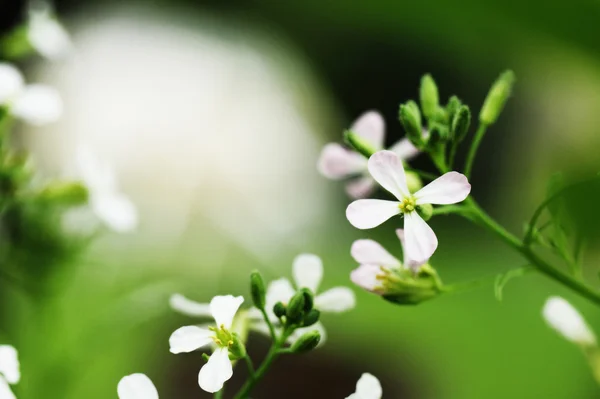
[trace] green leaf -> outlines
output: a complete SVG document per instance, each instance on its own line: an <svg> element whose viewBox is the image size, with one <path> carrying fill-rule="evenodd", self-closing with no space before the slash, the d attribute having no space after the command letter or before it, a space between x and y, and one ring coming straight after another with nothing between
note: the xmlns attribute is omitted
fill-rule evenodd
<svg viewBox="0 0 600 399"><path fill-rule="evenodd" d="M503 295L503 290L506 285L511 279L522 276L533 270L532 266L527 265L519 268L509 270L505 272L498 275L495 280L494 288L494 292L495 296L498 301L502 301Z"/></svg>

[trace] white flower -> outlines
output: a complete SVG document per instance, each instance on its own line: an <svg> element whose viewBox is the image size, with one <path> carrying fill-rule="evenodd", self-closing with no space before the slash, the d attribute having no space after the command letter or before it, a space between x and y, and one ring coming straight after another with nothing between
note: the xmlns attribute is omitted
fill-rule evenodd
<svg viewBox="0 0 600 399"><path fill-rule="evenodd" d="M314 301L314 308L322 312L338 313L347 311L355 307L356 299L353 291L346 287L335 287L318 294L318 289L323 276L323 267L321 259L317 256L312 254L300 254L294 259L292 272L296 289L309 288L315 296ZM290 281L286 277L270 282L266 294L266 310L271 322L276 323L279 321L273 312L274 305L279 301L286 305L296 292ZM313 325L295 330L289 341L293 342L305 333L318 330L321 335L320 345L324 344L326 337L326 333L322 323L318 322ZM257 309L252 309L248 316L256 320L250 327L267 335L269 332L263 317Z"/></svg>
<svg viewBox="0 0 600 399"><path fill-rule="evenodd" d="M221 390L225 382L230 379L233 373L232 365L229 359L229 346L234 343L231 328L235 315L244 299L240 296L236 297L229 295L214 297L210 303L210 311L217 326L205 328L197 326L189 326L181 327L172 334L169 340L170 350L174 354L190 352L214 344L216 348L211 355L207 363L201 368L198 379L198 383L203 390L212 393Z"/></svg>
<svg viewBox="0 0 600 399"><path fill-rule="evenodd" d="M596 346L596 338L594 333L589 327L579 312L568 302L563 298L555 296L548 298L543 308L543 316L549 326L554 329L566 339L577 344L587 346Z"/></svg>
<svg viewBox="0 0 600 399"><path fill-rule="evenodd" d="M159 397L157 390L152 382L145 374L136 373L124 377L118 382L117 390L119 399L158 399Z"/></svg>
<svg viewBox="0 0 600 399"><path fill-rule="evenodd" d="M18 357L16 349L14 347L7 345L0 345L0 399L16 399L8 384L13 385L18 383L20 379L20 373Z"/></svg>
<svg viewBox="0 0 600 399"><path fill-rule="evenodd" d="M134 230L138 224L138 218L137 209L130 199L119 191L114 172L110 165L102 162L86 147L81 147L77 150L76 157L76 174L85 184L89 192L89 201L91 209L95 215L111 229L118 232L128 232Z"/></svg>
<svg viewBox="0 0 600 399"><path fill-rule="evenodd" d="M351 203L346 210L346 215L351 224L360 229L369 229L377 226L394 216L400 214L404 214L405 247L410 255L411 259L418 263L423 263L432 256L438 245L437 237L433 231L417 212L416 208L420 205L431 204L452 204L462 201L468 196L471 187L466 177L458 172L449 172L436 179L415 193L410 193L407 186L403 165L398 155L390 151L380 151L371 156L368 162L368 169L375 180L385 189L394 195L399 201L389 201L373 199L358 200Z"/></svg>
<svg viewBox="0 0 600 399"><path fill-rule="evenodd" d="M63 110L62 100L56 89L45 85L37 84L25 85L23 76L19 70L11 64L7 63L0 63L0 106L6 106L12 115L30 124L39 126L55 122L62 116Z"/></svg>
<svg viewBox="0 0 600 399"><path fill-rule="evenodd" d="M347 397L346 399L382 399L382 388L380 383L378 379L374 376L368 373L364 373L358 381L356 387L356 392Z"/></svg>
<svg viewBox="0 0 600 399"><path fill-rule="evenodd" d="M329 143L322 150L318 163L318 168L321 174L330 179L343 179L357 175L359 176L350 180L346 185L346 191L351 198L363 198L372 192L374 187L374 181L367 172L367 160L361 155L336 143ZM385 122L382 116L376 111L368 111L361 115L353 124L350 130L358 135L376 151L383 149L385 134ZM419 150L405 137L392 146L390 150L398 154L401 159L408 160L416 156Z"/></svg>
<svg viewBox="0 0 600 399"><path fill-rule="evenodd" d="M27 33L28 39L32 47L41 55L51 60L59 59L64 57L72 51L72 43L69 35L62 25L57 21L49 4L44 2L35 2L33 6L29 8L29 17L27 29Z"/></svg>

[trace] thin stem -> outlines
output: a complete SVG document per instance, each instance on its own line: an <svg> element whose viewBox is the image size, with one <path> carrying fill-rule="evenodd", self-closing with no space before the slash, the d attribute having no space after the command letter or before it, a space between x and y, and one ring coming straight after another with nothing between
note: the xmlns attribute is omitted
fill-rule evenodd
<svg viewBox="0 0 600 399"><path fill-rule="evenodd" d="M244 357L248 370L250 378L254 378L255 372L254 366L251 358L246 353L246 356Z"/></svg>
<svg viewBox="0 0 600 399"><path fill-rule="evenodd" d="M219 391L215 392L213 398L216 399L222 399L223 397L224 392L225 388L223 388Z"/></svg>
<svg viewBox="0 0 600 399"><path fill-rule="evenodd" d="M259 310L261 311L263 317L269 329L270 334L273 341L274 342L278 341L277 340L275 329L266 311L263 306L263 308Z"/></svg>
<svg viewBox="0 0 600 399"><path fill-rule="evenodd" d="M479 126L471 143L465 164L464 171L465 176L468 178L470 177L475 157L479 146L484 136L488 126L484 123L481 123Z"/></svg>

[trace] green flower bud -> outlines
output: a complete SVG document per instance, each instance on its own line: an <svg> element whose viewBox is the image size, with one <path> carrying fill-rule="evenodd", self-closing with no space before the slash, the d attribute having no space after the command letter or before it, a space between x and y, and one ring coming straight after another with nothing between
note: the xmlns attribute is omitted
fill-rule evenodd
<svg viewBox="0 0 600 399"><path fill-rule="evenodd" d="M421 116L418 106L414 101L410 100L405 104L401 104L399 110L399 119L404 128L406 135L413 144L418 148L422 148L423 144L423 138Z"/></svg>
<svg viewBox="0 0 600 399"><path fill-rule="evenodd" d="M293 343L290 349L292 353L304 353L312 350L316 348L320 341L321 337L319 331L312 331L304 334L297 340Z"/></svg>
<svg viewBox="0 0 600 399"><path fill-rule="evenodd" d="M344 141L357 152L368 158L376 152L374 148L356 133L350 130L346 130L344 133Z"/></svg>
<svg viewBox="0 0 600 399"><path fill-rule="evenodd" d="M451 137L458 142L462 141L467 135L471 120L471 115L469 107L466 105L462 105L456 112L452 121L451 130Z"/></svg>
<svg viewBox="0 0 600 399"><path fill-rule="evenodd" d="M449 131L447 127L441 124L437 123L432 123L429 132L429 138L427 144L429 148L433 149L438 145L445 142L449 137Z"/></svg>
<svg viewBox="0 0 600 399"><path fill-rule="evenodd" d="M432 217L433 213L433 206L430 204L424 204L417 206L417 211L420 216L426 221L430 219Z"/></svg>
<svg viewBox="0 0 600 399"><path fill-rule="evenodd" d="M430 74L427 74L422 77L421 81L420 92L420 97L421 107L423 114L426 118L430 118L434 117L439 105L439 100L438 89L436 84L434 80Z"/></svg>
<svg viewBox="0 0 600 399"><path fill-rule="evenodd" d="M228 345L230 354L230 359L233 358L232 360L240 359L245 357L247 352L243 341L238 334L234 332L232 335L232 339Z"/></svg>
<svg viewBox="0 0 600 399"><path fill-rule="evenodd" d="M274 305L273 310L273 312L276 316L277 318L281 318L286 315L286 307L282 302L278 302Z"/></svg>
<svg viewBox="0 0 600 399"><path fill-rule="evenodd" d="M310 326L318 322L318 321L320 317L320 311L316 309L311 309L306 315L304 318L303 322L303 326Z"/></svg>
<svg viewBox="0 0 600 399"><path fill-rule="evenodd" d="M82 205L88 202L88 190L83 184L76 182L53 182L45 187L40 193L40 196L43 200L55 202L71 206Z"/></svg>
<svg viewBox="0 0 600 399"><path fill-rule="evenodd" d="M257 309L263 310L265 306L266 302L266 293L264 281L260 273L256 270L251 273L250 279L251 291L251 296L254 304Z"/></svg>
<svg viewBox="0 0 600 399"><path fill-rule="evenodd" d="M493 124L499 116L509 96L510 96L515 79L515 74L509 70L502 73L492 86L485 100L479 116L481 123L488 125Z"/></svg>
<svg viewBox="0 0 600 399"><path fill-rule="evenodd" d="M406 183L408 188L411 193L414 193L423 187L423 183L422 180L419 175L415 172L410 171L406 171L405 173L406 179Z"/></svg>
<svg viewBox="0 0 600 399"><path fill-rule="evenodd" d="M288 305L286 313L287 318L289 322L295 323L299 321L303 318L304 314L304 309L306 301L305 298L305 293L302 291L298 291L291 299Z"/></svg>
<svg viewBox="0 0 600 399"><path fill-rule="evenodd" d="M438 276L436 271L428 263L420 266L416 272L410 269L390 270L386 270L386 274L381 277L382 285L382 294L383 298L391 302L401 305L415 305L430 299L434 298L442 293L442 283Z"/></svg>
<svg viewBox="0 0 600 399"><path fill-rule="evenodd" d="M456 96L451 96L446 106L446 111L448 115L449 121L452 122L457 111L462 104L461 100Z"/></svg>
<svg viewBox="0 0 600 399"><path fill-rule="evenodd" d="M310 289L304 288L303 288L298 291L302 292L304 296L304 306L303 308L304 312L308 312L313 309L314 303L314 296Z"/></svg>

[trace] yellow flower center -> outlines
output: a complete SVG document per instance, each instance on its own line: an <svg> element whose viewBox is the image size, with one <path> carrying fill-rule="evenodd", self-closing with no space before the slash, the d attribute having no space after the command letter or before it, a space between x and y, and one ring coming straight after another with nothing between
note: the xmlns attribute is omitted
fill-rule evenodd
<svg viewBox="0 0 600 399"><path fill-rule="evenodd" d="M413 197L406 197L400 202L399 206L400 210L404 213L408 213L413 212L416 208L416 199Z"/></svg>

